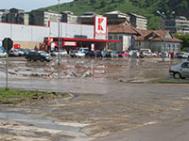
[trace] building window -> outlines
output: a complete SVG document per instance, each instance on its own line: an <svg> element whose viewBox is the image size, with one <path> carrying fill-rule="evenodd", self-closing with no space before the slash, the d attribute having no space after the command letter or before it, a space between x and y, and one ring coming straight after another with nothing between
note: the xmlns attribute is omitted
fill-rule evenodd
<svg viewBox="0 0 189 141"><path fill-rule="evenodd" d="M122 40L123 38L121 34L118 38L120 39L118 40Z"/></svg>
<svg viewBox="0 0 189 141"><path fill-rule="evenodd" d="M138 45L141 46L141 41L140 42L139 40Z"/></svg>

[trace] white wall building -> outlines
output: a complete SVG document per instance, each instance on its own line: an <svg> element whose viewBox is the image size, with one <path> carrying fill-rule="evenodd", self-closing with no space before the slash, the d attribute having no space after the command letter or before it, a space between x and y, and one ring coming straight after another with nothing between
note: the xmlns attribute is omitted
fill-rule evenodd
<svg viewBox="0 0 189 141"><path fill-rule="evenodd" d="M121 51L125 51L132 47L132 36L136 35L137 34L135 30L134 31L132 26L131 28L131 26L126 24L127 23L121 23L123 24L115 25L110 25L108 29L108 38L111 40L119 40L122 42L114 43L110 43L109 45L109 49Z"/></svg>
<svg viewBox="0 0 189 141"><path fill-rule="evenodd" d="M82 44L83 45L90 46L91 44L95 45L95 44L99 46L104 47L108 41L107 38L107 31L106 18L101 16L100 17L96 17L96 24L91 25L73 24L58 22L51 22L50 21L49 26L40 26L22 25L16 24L0 23L0 40L2 40L7 37L11 38L14 42L20 43L23 48L32 48L36 45L43 42L45 37L46 38L51 37L55 38L59 37L63 39L64 41L68 41L77 43L78 45Z"/></svg>

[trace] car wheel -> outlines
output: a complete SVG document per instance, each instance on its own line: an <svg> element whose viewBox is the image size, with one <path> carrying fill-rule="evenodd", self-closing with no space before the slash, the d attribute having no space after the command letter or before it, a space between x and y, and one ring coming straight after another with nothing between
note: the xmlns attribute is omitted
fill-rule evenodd
<svg viewBox="0 0 189 141"><path fill-rule="evenodd" d="M180 73L176 72L177 73L174 73L173 77L176 79L178 79L182 78Z"/></svg>

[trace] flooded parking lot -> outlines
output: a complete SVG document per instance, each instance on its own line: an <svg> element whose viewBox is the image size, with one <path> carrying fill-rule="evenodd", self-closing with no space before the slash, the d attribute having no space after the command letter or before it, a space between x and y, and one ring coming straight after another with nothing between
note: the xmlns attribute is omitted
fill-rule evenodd
<svg viewBox="0 0 189 141"><path fill-rule="evenodd" d="M155 58L138 59L126 58L99 59L77 58L64 58L60 66L57 65L56 60L49 63L39 62L28 62L22 58L10 58L9 63L9 87L29 89L36 89L50 91L69 92L71 97L67 99L62 99L58 98L51 101L42 101L34 104L28 103L13 105L2 105L0 109L0 135L2 140L8 140L23 141L27 139L29 141L63 141L81 141L100 140L115 140L109 135L127 135L127 132L136 129L165 123L180 122L186 123L188 114L185 110L189 107L188 96L189 92L187 84L159 84L150 82L159 79L166 79L170 77L168 73L170 62L162 62L161 59ZM4 69L5 65L1 65L0 72L1 79L0 83L3 87L5 84L5 73ZM1 59L1 63L3 64L5 60Z"/></svg>
<svg viewBox="0 0 189 141"><path fill-rule="evenodd" d="M151 79L164 78L168 77L168 71L170 62L162 62L160 58L148 58L144 59L128 58L109 58L111 59L105 58L101 59L97 58L96 59L84 58L66 58L65 56L62 60L60 65L57 65L56 59L49 63L39 62L28 62L23 58L10 58L9 65L9 79L29 79L33 78L50 79L84 79L88 78L99 79L115 80L128 81L145 79L149 80ZM5 63L4 59L1 59L0 75L2 79L4 77L3 73L5 73Z"/></svg>

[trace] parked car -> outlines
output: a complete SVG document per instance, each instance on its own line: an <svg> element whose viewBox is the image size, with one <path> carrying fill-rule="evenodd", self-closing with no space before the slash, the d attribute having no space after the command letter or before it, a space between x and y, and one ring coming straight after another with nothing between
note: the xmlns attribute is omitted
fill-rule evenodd
<svg viewBox="0 0 189 141"><path fill-rule="evenodd" d="M63 57L63 56L67 56L68 54L66 50L62 49L58 51L54 51L50 54L53 56L58 56L58 54Z"/></svg>
<svg viewBox="0 0 189 141"><path fill-rule="evenodd" d="M119 51L117 51L113 50L111 53L111 57L114 58L120 57L119 56Z"/></svg>
<svg viewBox="0 0 189 141"><path fill-rule="evenodd" d="M2 49L0 49L0 57L6 57L7 53Z"/></svg>
<svg viewBox="0 0 189 141"><path fill-rule="evenodd" d="M51 60L51 56L47 53L43 51L37 51L39 52L35 51L32 51L28 53L25 57L28 61L43 61L41 62L45 61L50 62Z"/></svg>
<svg viewBox="0 0 189 141"><path fill-rule="evenodd" d="M77 53L74 54L78 57L85 57L86 53L90 50L87 48L80 48Z"/></svg>
<svg viewBox="0 0 189 141"><path fill-rule="evenodd" d="M179 52L181 53L176 53L176 58L184 59L188 58L189 54L188 52Z"/></svg>
<svg viewBox="0 0 189 141"><path fill-rule="evenodd" d="M126 51L121 52L119 53L119 57L128 57L129 55L130 54Z"/></svg>
<svg viewBox="0 0 189 141"><path fill-rule="evenodd" d="M143 57L157 57L157 54L152 52L150 49L140 49L140 55Z"/></svg>
<svg viewBox="0 0 189 141"><path fill-rule="evenodd" d="M140 54L138 50L130 50L129 53L130 58L131 57L138 58L140 57Z"/></svg>
<svg viewBox="0 0 189 141"><path fill-rule="evenodd" d="M24 54L24 52L22 50L18 49L11 49L9 52L9 56L12 57L17 57L25 55Z"/></svg>
<svg viewBox="0 0 189 141"><path fill-rule="evenodd" d="M76 52L77 54L78 50L70 50L69 54L71 58L72 57L76 57Z"/></svg>
<svg viewBox="0 0 189 141"><path fill-rule="evenodd" d="M94 51L95 57L102 57L101 50L96 50Z"/></svg>
<svg viewBox="0 0 189 141"><path fill-rule="evenodd" d="M176 79L180 79L178 78L184 79L185 78L189 78L189 61L184 61L184 62L174 65L171 66L169 70L170 75L174 77Z"/></svg>
<svg viewBox="0 0 189 141"><path fill-rule="evenodd" d="M101 51L102 58L103 57L107 57L107 58L111 57L111 51L107 50L105 50Z"/></svg>
<svg viewBox="0 0 189 141"><path fill-rule="evenodd" d="M24 54L22 55L25 56L29 54L30 51L31 53L31 49L25 49L21 48L20 50L22 50Z"/></svg>
<svg viewBox="0 0 189 141"><path fill-rule="evenodd" d="M89 51L86 52L85 56L88 57L95 57L95 55L94 51L89 50Z"/></svg>
<svg viewBox="0 0 189 141"><path fill-rule="evenodd" d="M85 53L80 51L79 51L75 53L76 57L85 57Z"/></svg>

